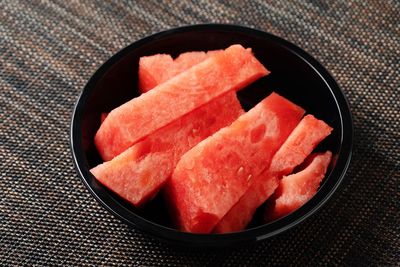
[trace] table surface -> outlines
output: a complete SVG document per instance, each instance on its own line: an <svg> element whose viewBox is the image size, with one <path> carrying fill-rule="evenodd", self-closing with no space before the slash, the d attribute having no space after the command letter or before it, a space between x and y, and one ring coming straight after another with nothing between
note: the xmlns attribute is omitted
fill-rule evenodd
<svg viewBox="0 0 400 267"><path fill-rule="evenodd" d="M128 1L17 1L0 1L0 265L123 265L146 266L212 266L317 265L400 265L399 169L400 73L400 3L396 1L252 1L247 3L227 1L139 1L135 3ZM72 109L82 88L100 64L123 47L149 34L181 25L211 22L240 24L267 31L293 42L313 55L329 69L347 95L354 116L355 130L354 156L347 176L332 199L316 214L293 229L258 244L240 248L209 250L170 247L137 230L130 229L102 208L91 196L80 180L73 166L69 145L69 127Z"/></svg>

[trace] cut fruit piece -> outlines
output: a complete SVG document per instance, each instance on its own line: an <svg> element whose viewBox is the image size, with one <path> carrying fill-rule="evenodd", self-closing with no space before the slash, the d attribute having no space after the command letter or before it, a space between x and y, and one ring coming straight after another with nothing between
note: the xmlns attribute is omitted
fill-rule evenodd
<svg viewBox="0 0 400 267"><path fill-rule="evenodd" d="M251 52L239 45L233 45L217 55L211 57L169 80L157 86L157 90L152 90L133 99L110 112L107 118L101 126L95 136L95 143L100 155L106 161L111 159L156 130L168 124L219 96L230 91L235 91L242 88L268 73L262 64L255 58Z"/></svg>
<svg viewBox="0 0 400 267"><path fill-rule="evenodd" d="M159 54L150 56L141 57L139 61L139 90L144 93L152 89L158 85L164 82L185 71L195 65L205 60L209 57L217 54L223 52L223 50L217 50L213 51L210 51L206 53L200 51L188 52L180 54L174 61L170 55L163 54Z"/></svg>
<svg viewBox="0 0 400 267"><path fill-rule="evenodd" d="M287 215L299 208L312 198L316 193L322 180L323 180L332 157L332 153L328 151L322 154L312 154L309 161L309 165L299 172L288 176L283 177L276 191L268 203L265 215L266 221L272 221Z"/></svg>
<svg viewBox="0 0 400 267"><path fill-rule="evenodd" d="M104 112L102 112L100 117L100 121L102 124L108 115L108 113Z"/></svg>
<svg viewBox="0 0 400 267"><path fill-rule="evenodd" d="M257 186L253 186L254 182L250 187L240 199L228 212L218 223L213 230L213 232L218 233L224 233L235 232L243 230L248 224L251 220L258 206L265 202L266 199L274 193L279 184L279 175L267 175L268 179L264 179L264 183L257 183ZM260 176L265 174L268 172L264 172Z"/></svg>
<svg viewBox="0 0 400 267"><path fill-rule="evenodd" d="M192 52L188 52L180 54L174 61L174 67L173 72L175 72L174 76L184 71L185 71L195 65L207 59L208 57L206 53L201 51L194 51ZM169 77L172 78L173 76Z"/></svg>
<svg viewBox="0 0 400 267"><path fill-rule="evenodd" d="M247 191L217 225L213 231L217 233L236 232L244 229L251 220L258 207L260 206L272 195L279 183L275 183L283 176L291 173L295 167L302 163L306 158L319 143L331 133L332 128L324 122L311 115L306 115L296 127L274 156L271 162L269 169L265 170L261 175L253 180L253 183Z"/></svg>
<svg viewBox="0 0 400 267"><path fill-rule="evenodd" d="M101 164L91 170L92 174L104 185L134 205L138 206L143 204L158 192L160 188L171 175L173 170L180 158L183 154L202 140L222 128L230 124L244 112L241 107L236 97L235 92L230 92L217 98L212 101L151 134L110 161Z"/></svg>
<svg viewBox="0 0 400 267"><path fill-rule="evenodd" d="M173 58L169 55L165 54L159 54L155 55L142 57L139 60L139 72L138 70L139 78L139 89L142 93L146 92L167 80L173 77L175 75L170 74L170 70L174 69L174 62Z"/></svg>
<svg viewBox="0 0 400 267"><path fill-rule="evenodd" d="M239 118L229 126L222 129L203 141L183 155L166 187L168 197L177 216L178 223L181 230L189 232L208 233L239 199L251 184L252 178L260 174L269 164L272 157L303 116L304 110L276 93L272 94Z"/></svg>
<svg viewBox="0 0 400 267"><path fill-rule="evenodd" d="M273 165L271 165L271 172L280 172L284 175L290 174L296 166L300 165L310 154L317 145L331 133L333 129L327 124L324 121L316 119L313 115L306 115L292 133L290 135L287 140L279 150L274 158Z"/></svg>

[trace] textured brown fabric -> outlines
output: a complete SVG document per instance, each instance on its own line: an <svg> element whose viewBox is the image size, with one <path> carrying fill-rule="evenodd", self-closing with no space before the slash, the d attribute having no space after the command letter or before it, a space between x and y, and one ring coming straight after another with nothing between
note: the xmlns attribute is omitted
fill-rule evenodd
<svg viewBox="0 0 400 267"><path fill-rule="evenodd" d="M123 265L146 266L217 266L310 265L400 265L400 260L399 170L400 158L400 89L400 3L396 1L245 1L235 3L231 1L117 1L15 1L0 1L0 243L0 265ZM69 124L73 106L84 85L99 65L123 47L147 35L176 26L207 22L236 23L267 31L289 40L312 54L330 70L347 95L354 115L356 139L352 164L342 185L331 200L316 214L295 228L259 244L242 248L215 250L211 251L170 247L136 230L131 230L103 209L91 196L81 182L73 166L69 148Z"/></svg>

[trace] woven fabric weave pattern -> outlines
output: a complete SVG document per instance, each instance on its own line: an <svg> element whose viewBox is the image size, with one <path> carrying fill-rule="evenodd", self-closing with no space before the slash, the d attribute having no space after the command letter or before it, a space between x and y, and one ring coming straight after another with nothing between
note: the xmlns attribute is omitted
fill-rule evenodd
<svg viewBox="0 0 400 267"><path fill-rule="evenodd" d="M165 1L64 1L58 0L28 1L0 1L0 265L122 265L145 266L210 266L319 265L398 265L400 261L400 209L399 205L400 163L400 63L400 3L396 1L299 1ZM316 214L295 228L259 244L234 249L208 250L171 247L139 231L129 228L106 211L93 199L78 177L73 165L69 147L69 127L72 109L79 94L88 79L101 64L120 49L139 39L152 33L178 26L211 22L239 24L264 30L293 42L313 55L332 73L347 95L354 117L355 133L354 155L348 174L332 199Z"/></svg>

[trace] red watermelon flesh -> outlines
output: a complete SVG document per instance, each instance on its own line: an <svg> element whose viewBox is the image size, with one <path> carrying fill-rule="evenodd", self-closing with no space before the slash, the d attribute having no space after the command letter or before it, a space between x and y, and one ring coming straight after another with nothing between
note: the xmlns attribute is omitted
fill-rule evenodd
<svg viewBox="0 0 400 267"><path fill-rule="evenodd" d="M139 61L139 89L142 93L146 92L167 80L174 76L170 73L174 68L174 62L173 58L169 55L165 54L158 54L156 55L141 57Z"/></svg>
<svg viewBox="0 0 400 267"><path fill-rule="evenodd" d="M271 165L271 172L279 172L285 175L290 174L296 166L300 165L316 146L331 133L333 129L327 124L324 121L316 119L313 115L307 115L302 120L280 149L274 158L273 165Z"/></svg>
<svg viewBox="0 0 400 267"><path fill-rule="evenodd" d="M154 195L171 175L174 168L181 156L192 147L221 128L230 124L244 112L241 107L236 97L235 92L230 92L219 97L168 125L156 131L111 160L99 165L91 170L92 174L104 185L131 203L136 206L142 205Z"/></svg>
<svg viewBox="0 0 400 267"><path fill-rule="evenodd" d="M265 170L260 176L253 180L253 183L248 190L216 226L214 232L220 233L233 232L243 230L251 220L257 208L260 206L273 194L279 183L279 179L284 175L290 174L294 168L303 162L306 158L319 143L331 133L332 128L324 122L311 115L308 115L303 118L276 153L273 158L269 169Z"/></svg>
<svg viewBox="0 0 400 267"><path fill-rule="evenodd" d="M252 178L260 174L269 164L272 157L303 116L304 110L277 94L273 93L249 111L241 116L229 126L222 129L203 141L183 155L167 185L167 194L176 214L180 229L188 232L209 233L218 222L240 198L250 185Z"/></svg>
<svg viewBox="0 0 400 267"><path fill-rule="evenodd" d="M104 112L102 112L100 116L100 121L102 124L108 115L108 113Z"/></svg>
<svg viewBox="0 0 400 267"><path fill-rule="evenodd" d="M176 75L184 71L201 62L208 58L207 54L205 52L199 51L194 51L192 52L188 52L180 54L174 61L174 69L175 75Z"/></svg>
<svg viewBox="0 0 400 267"><path fill-rule="evenodd" d="M309 161L310 163L300 172L283 177L277 189L267 205L265 216L266 221L272 221L287 215L299 208L312 198L316 193L322 180L323 180L332 157L332 153L328 151L322 154L312 154Z"/></svg>
<svg viewBox="0 0 400 267"><path fill-rule="evenodd" d="M203 61L209 57L217 54L223 52L223 50L216 50L214 51L210 51L206 53L200 51L188 52L180 54L174 61L170 55L163 54L159 54L150 56L141 57L139 61L139 90L143 93L147 92L155 87L160 84L185 71L195 65Z"/></svg>
<svg viewBox="0 0 400 267"><path fill-rule="evenodd" d="M264 183L257 183L257 187L252 185L239 200L225 215L218 223L213 230L213 232L218 233L224 233L235 232L243 230L248 224L251 220L258 206L265 202L266 198L272 195L278 186L280 181L278 175L267 175L268 179L264 179ZM269 172L264 172L259 176L264 175Z"/></svg>
<svg viewBox="0 0 400 267"><path fill-rule="evenodd" d="M107 118L101 126L95 136L95 144L104 161L111 159L156 130L168 124L219 96L230 91L237 91L261 77L267 75L268 71L254 56L251 52L239 45L232 45L221 53L211 57L169 80L157 86L156 90L152 90L138 97L131 100L110 112Z"/></svg>

